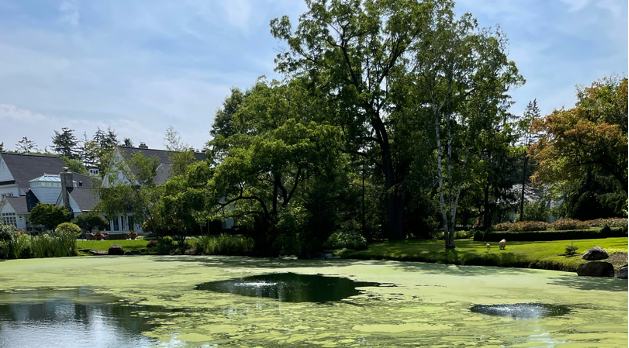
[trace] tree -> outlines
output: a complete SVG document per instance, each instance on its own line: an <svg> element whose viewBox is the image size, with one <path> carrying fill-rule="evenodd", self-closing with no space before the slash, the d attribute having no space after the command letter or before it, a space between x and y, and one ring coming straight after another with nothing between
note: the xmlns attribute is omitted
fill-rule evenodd
<svg viewBox="0 0 629 348"><path fill-rule="evenodd" d="M233 134L227 137L218 133L208 144L210 160L217 164L207 189L215 206L213 218L234 218L253 235L258 246L267 253L273 250L279 253L307 253L313 239L307 221L312 221L311 217L316 216L316 210L308 208L307 188L321 178L334 173L336 168L342 167L336 152L340 138L340 130L324 121L329 106L325 99L311 95L301 80L294 80L284 84L274 81L270 83L260 79L251 91L231 120ZM333 231L328 228L317 231L319 238L324 239ZM334 176L326 178L335 183ZM327 203L332 203L332 199L327 199Z"/></svg>
<svg viewBox="0 0 629 348"><path fill-rule="evenodd" d="M134 145L131 139L127 137L123 139L123 146L128 147L133 147Z"/></svg>
<svg viewBox="0 0 629 348"><path fill-rule="evenodd" d="M171 126L169 126L166 131L164 141L164 145L167 151L174 151L178 152L185 151L191 148L191 146L187 144L182 143L181 137L177 131Z"/></svg>
<svg viewBox="0 0 629 348"><path fill-rule="evenodd" d="M16 151L19 153L24 153L28 154L29 153L37 152L39 151L34 141L30 140L25 136L17 143L16 144Z"/></svg>
<svg viewBox="0 0 629 348"><path fill-rule="evenodd" d="M55 136L52 137L53 147L53 151L57 153L70 159L78 159L78 141L75 135L72 133L75 131L66 127L63 127L61 132L54 130Z"/></svg>
<svg viewBox="0 0 629 348"><path fill-rule="evenodd" d="M31 211L29 218L32 224L37 225L43 225L49 230L53 230L57 226L62 223L70 221L70 217L69 213L65 207L60 207L50 204L37 203L37 204Z"/></svg>
<svg viewBox="0 0 629 348"><path fill-rule="evenodd" d="M597 175L610 176L618 189L627 194L627 86L627 78L620 79L611 77L594 82L591 87L578 89L578 100L574 108L556 110L544 118L533 122L533 129L541 135L538 143L531 146L530 151L539 162L539 170L534 173L534 181L538 184L574 184L580 181L589 173Z"/></svg>
<svg viewBox="0 0 629 348"><path fill-rule="evenodd" d="M506 53L507 38L498 30L479 29L476 20L468 13L456 20L452 11L453 3L445 1L426 32L423 40L414 43L412 71L401 72L401 78L412 77L412 87L406 90L418 115L423 115L431 126L433 136L424 135L427 139L431 139L434 162L433 175L438 191L446 248L454 248L454 233L458 203L461 191L480 162L482 153L499 143L507 143L496 129L503 127L508 118L509 97L506 93L510 87L520 85L524 81L519 74L514 62L508 60Z"/></svg>
<svg viewBox="0 0 629 348"><path fill-rule="evenodd" d="M152 218L152 207L159 201L160 191L155 182L160 161L156 156L146 156L141 152L136 152L127 160L118 160L111 158L111 152L103 158L103 163L107 163L101 169L104 176L108 178L98 190L100 200L96 208L108 216L127 215L132 214L137 221L146 221Z"/></svg>
<svg viewBox="0 0 629 348"><path fill-rule="evenodd" d="M4 142L0 142L0 153L5 151L4 148Z"/></svg>
<svg viewBox="0 0 629 348"><path fill-rule="evenodd" d="M85 175L89 175L89 173L87 169L81 161L77 159L72 159L61 155L61 159L65 167L68 167L69 171Z"/></svg>
<svg viewBox="0 0 629 348"><path fill-rule="evenodd" d="M532 144L537 141L537 135L531 131L531 127L534 121L540 119L541 115L541 111L537 105L536 99L535 99L527 105L522 118L518 123L519 128L522 135L521 136L522 146L524 146L523 157L521 185L520 210L520 221L524 221L525 216L524 211L525 191L527 184L528 178L529 154L528 150Z"/></svg>
<svg viewBox="0 0 629 348"><path fill-rule="evenodd" d="M248 93L243 93L237 86L230 89L231 95L223 101L223 106L216 112L212 128L210 134L214 137L220 135L226 138L234 134L231 124L234 114L238 111L241 104L246 97Z"/></svg>
<svg viewBox="0 0 629 348"><path fill-rule="evenodd" d="M79 215L71 221L80 227L80 228L90 232L95 229L98 230L106 230L109 226L109 221L101 215L103 214L96 211L90 211Z"/></svg>

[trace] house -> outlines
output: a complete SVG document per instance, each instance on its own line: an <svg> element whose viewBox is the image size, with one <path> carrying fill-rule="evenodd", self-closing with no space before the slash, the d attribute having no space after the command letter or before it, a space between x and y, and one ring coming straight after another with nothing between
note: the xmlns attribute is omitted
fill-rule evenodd
<svg viewBox="0 0 629 348"><path fill-rule="evenodd" d="M122 183L131 184L130 179L125 176L124 171L128 172L131 168L127 165L134 154L141 153L146 157L152 157L157 158L159 162L156 175L154 179L155 184L161 184L170 178L173 174L171 167L173 163L173 156L176 152L165 150L151 149L144 143L140 143L139 147L132 147L120 146L115 148L113 158L114 165L111 167L118 168L117 172L110 173L106 173L103 179L102 186L105 187L109 186L112 179L118 184ZM137 219L134 222L133 215L130 213L123 216L109 217L112 232L126 232L132 229L136 231L140 231L142 222ZM227 219L221 223L222 229L231 229L234 224L233 219ZM195 160L200 161L207 159L206 154L201 152L194 152Z"/></svg>
<svg viewBox="0 0 629 348"><path fill-rule="evenodd" d="M62 190L62 182L59 174L64 170L64 165L60 158L55 156L48 156L24 154L0 153L0 222L13 225L26 230L32 230L34 226L29 223L28 218L32 209L37 203L56 204ZM73 187L87 189L91 188L91 179L87 176L75 173L74 180L70 181Z"/></svg>

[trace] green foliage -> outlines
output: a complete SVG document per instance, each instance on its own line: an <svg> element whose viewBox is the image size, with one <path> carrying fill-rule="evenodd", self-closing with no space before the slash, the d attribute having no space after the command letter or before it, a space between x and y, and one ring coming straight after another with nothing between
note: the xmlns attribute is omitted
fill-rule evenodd
<svg viewBox="0 0 629 348"><path fill-rule="evenodd" d="M605 225L607 225L610 227L618 227L622 228L627 229L628 224L628 220L625 218L610 218L606 219L600 219L584 221L587 223L592 227L601 227Z"/></svg>
<svg viewBox="0 0 629 348"><path fill-rule="evenodd" d="M552 225L542 221L520 221L512 223L508 222L498 224L493 226L493 231L509 231L513 232L530 231L543 231L549 229Z"/></svg>
<svg viewBox="0 0 629 348"><path fill-rule="evenodd" d="M88 211L90 212L82 213L75 218L71 221L82 229L91 232L96 229L97 230L103 230L109 227L109 221L105 218L97 211Z"/></svg>
<svg viewBox="0 0 629 348"><path fill-rule="evenodd" d="M548 208L548 201L544 199L538 199L540 200L531 201L524 203L524 221L547 221L550 217L550 212ZM520 220L518 215L517 220Z"/></svg>
<svg viewBox="0 0 629 348"><path fill-rule="evenodd" d="M367 248L367 242L364 236L357 232L349 232L337 231L331 235L323 245L324 249L341 249L362 250Z"/></svg>
<svg viewBox="0 0 629 348"><path fill-rule="evenodd" d="M53 142L52 150L67 159L77 159L78 157L77 150L78 140L73 133L75 131L64 126L61 131L62 132L54 131L55 134L52 138L52 144ZM80 171L71 170L74 172L78 172ZM64 165L68 166L65 162L64 160Z"/></svg>
<svg viewBox="0 0 629 348"><path fill-rule="evenodd" d="M586 222L584 222L572 219L561 219L561 220L554 221L552 225L554 230L560 231L565 230L580 230L587 229L591 226Z"/></svg>
<svg viewBox="0 0 629 348"><path fill-rule="evenodd" d="M565 255L568 256L572 256L576 254L576 251L580 248L577 246L575 246L573 241L572 240L571 245L566 245L565 248Z"/></svg>
<svg viewBox="0 0 629 348"><path fill-rule="evenodd" d="M59 234L73 234L76 236L74 237L78 237L82 234L81 228L77 225L73 223L69 222L65 222L65 223L60 224L56 227L55 231Z"/></svg>
<svg viewBox="0 0 629 348"><path fill-rule="evenodd" d="M455 239L468 239L472 237L473 235L471 231L455 231L454 236ZM443 232L436 235L437 239L442 240L446 239L445 238L445 234Z"/></svg>
<svg viewBox="0 0 629 348"><path fill-rule="evenodd" d="M68 222L70 220L69 213L65 207L58 207L52 204L44 204L40 202L32 209L29 218L32 224L37 225L44 225L47 229L52 230L58 225L64 222Z"/></svg>
<svg viewBox="0 0 629 348"><path fill-rule="evenodd" d="M548 231L530 231L514 232L510 231L500 232L496 231L492 232L477 232L474 237L474 241L486 241L497 242L503 239L510 241L542 241L559 240L582 239L591 239L617 237L627 236L627 231L621 228L617 228L615 229L602 229L572 230L560 231L556 230Z"/></svg>
<svg viewBox="0 0 629 348"><path fill-rule="evenodd" d="M77 159L70 158L65 156L61 156L61 159L65 167L68 167L70 172L73 172L78 173L84 175L89 175L89 173L87 169L81 161Z"/></svg>
<svg viewBox="0 0 629 348"><path fill-rule="evenodd" d="M196 248L198 254L213 255L238 255L242 256L251 255L254 250L255 243L253 239L245 236L234 236L223 234L219 236L204 236L191 240L191 244Z"/></svg>
<svg viewBox="0 0 629 348"><path fill-rule="evenodd" d="M0 225L0 259L8 259L29 258L34 257L38 258L49 257L59 257L74 256L78 254L75 232L62 230L51 233L45 233L35 236L30 236L22 231L18 231L12 226Z"/></svg>

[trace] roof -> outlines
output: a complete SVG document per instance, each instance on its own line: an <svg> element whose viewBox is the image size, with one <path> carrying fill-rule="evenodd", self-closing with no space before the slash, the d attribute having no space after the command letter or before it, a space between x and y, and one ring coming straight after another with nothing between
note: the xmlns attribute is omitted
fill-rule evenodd
<svg viewBox="0 0 629 348"><path fill-rule="evenodd" d="M155 180L155 184L160 184L166 181L172 175L170 168L173 162L172 157L176 152L172 151L153 149L149 149L119 146L118 149L125 160L129 160L133 155L139 152L143 153L147 157L151 157L155 156L159 159L160 165L157 169ZM201 152L194 152L195 160L202 161L206 159L207 155Z"/></svg>
<svg viewBox="0 0 629 348"><path fill-rule="evenodd" d="M34 178L40 177L47 173L53 174L61 172L64 166L62 160L58 157L37 155L2 153L1 155L12 175L16 183L20 188L26 192L30 189L29 181Z"/></svg>
<svg viewBox="0 0 629 348"><path fill-rule="evenodd" d="M27 204L26 196L9 196L5 197L7 203L10 204L17 214L18 213L27 213L29 212Z"/></svg>
<svg viewBox="0 0 629 348"><path fill-rule="evenodd" d="M60 182L61 180L59 175L57 174L43 174L45 175L29 180L29 182L40 181L56 182Z"/></svg>
<svg viewBox="0 0 629 348"><path fill-rule="evenodd" d="M142 148L128 147L120 146L119 149L123 157L127 160L131 158L133 154L141 152L147 157L157 156L161 164L162 163L172 163L172 155L176 153L175 151L162 150L154 149L146 149ZM195 159L199 161L205 160L208 156L202 152L194 152Z"/></svg>
<svg viewBox="0 0 629 348"><path fill-rule="evenodd" d="M93 210L93 209L99 200L97 197L97 191L89 188L79 187L81 188L75 188L69 191L70 196L72 197L79 207L81 211Z"/></svg>

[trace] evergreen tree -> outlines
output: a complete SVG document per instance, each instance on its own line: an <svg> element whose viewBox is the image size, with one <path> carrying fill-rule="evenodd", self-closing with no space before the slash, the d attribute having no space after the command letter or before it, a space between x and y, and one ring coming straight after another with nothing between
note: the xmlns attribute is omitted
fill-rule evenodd
<svg viewBox="0 0 629 348"><path fill-rule="evenodd" d="M16 144L16 151L19 153L28 153L37 152L39 151L34 141L30 140L25 136L17 143Z"/></svg>
<svg viewBox="0 0 629 348"><path fill-rule="evenodd" d="M52 150L57 153L61 155L71 159L75 159L79 158L78 152L78 140L73 133L75 131L66 127L63 127L61 132L55 131L55 135L52 139L53 145Z"/></svg>

